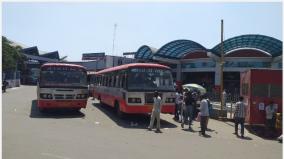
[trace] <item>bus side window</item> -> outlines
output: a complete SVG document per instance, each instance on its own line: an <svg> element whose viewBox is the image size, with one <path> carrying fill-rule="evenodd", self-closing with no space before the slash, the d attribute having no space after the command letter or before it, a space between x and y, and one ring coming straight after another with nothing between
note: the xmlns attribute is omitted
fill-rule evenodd
<svg viewBox="0 0 284 159"><path fill-rule="evenodd" d="M108 87L111 87L112 82L112 78L109 74L108 78L109 80Z"/></svg>
<svg viewBox="0 0 284 159"><path fill-rule="evenodd" d="M119 88L119 75L117 75L115 76L116 80L115 87Z"/></svg>
<svg viewBox="0 0 284 159"><path fill-rule="evenodd" d="M122 78L121 83L121 88L124 88L124 84L125 78L123 74L122 74L121 78L122 76L121 80Z"/></svg>
<svg viewBox="0 0 284 159"><path fill-rule="evenodd" d="M106 76L103 76L103 78L102 85L105 86L106 86L106 79L107 81Z"/></svg>
<svg viewBox="0 0 284 159"><path fill-rule="evenodd" d="M114 74L112 77L112 87L116 87L116 76Z"/></svg>

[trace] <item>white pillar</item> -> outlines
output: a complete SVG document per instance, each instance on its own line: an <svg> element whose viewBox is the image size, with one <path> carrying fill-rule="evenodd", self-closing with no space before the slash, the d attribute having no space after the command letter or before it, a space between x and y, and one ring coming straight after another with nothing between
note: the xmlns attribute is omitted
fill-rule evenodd
<svg viewBox="0 0 284 159"><path fill-rule="evenodd" d="M215 86L220 86L220 77L221 79L220 74L221 76L220 67L221 67L219 63L217 61L215 69L215 84L214 82Z"/></svg>

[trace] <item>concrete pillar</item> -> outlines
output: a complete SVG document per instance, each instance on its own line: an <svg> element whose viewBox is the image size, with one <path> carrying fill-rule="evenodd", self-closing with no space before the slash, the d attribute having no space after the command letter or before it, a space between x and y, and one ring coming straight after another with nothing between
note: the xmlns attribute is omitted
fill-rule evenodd
<svg viewBox="0 0 284 159"><path fill-rule="evenodd" d="M216 63L215 72L215 84L214 82L215 86L220 86L220 77L221 79L220 75L221 77L220 67L221 67L219 63Z"/></svg>
<svg viewBox="0 0 284 159"><path fill-rule="evenodd" d="M182 80L182 72L181 63L179 63L177 64L176 79L176 84L178 89L181 90Z"/></svg>

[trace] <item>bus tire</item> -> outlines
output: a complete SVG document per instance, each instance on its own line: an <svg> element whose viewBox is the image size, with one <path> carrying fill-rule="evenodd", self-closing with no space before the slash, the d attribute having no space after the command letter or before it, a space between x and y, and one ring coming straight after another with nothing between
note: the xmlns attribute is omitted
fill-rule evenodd
<svg viewBox="0 0 284 159"><path fill-rule="evenodd" d="M120 109L120 106L118 102L115 102L115 107L116 113L119 118L124 118L125 115L124 112L123 113Z"/></svg>

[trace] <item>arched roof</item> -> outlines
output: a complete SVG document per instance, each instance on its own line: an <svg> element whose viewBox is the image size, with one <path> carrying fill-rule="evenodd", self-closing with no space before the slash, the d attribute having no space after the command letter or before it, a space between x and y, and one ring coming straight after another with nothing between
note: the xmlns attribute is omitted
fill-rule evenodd
<svg viewBox="0 0 284 159"><path fill-rule="evenodd" d="M135 58L138 59L152 59L154 53L156 53L157 49L152 47L146 46L148 45L145 45L141 46L135 54Z"/></svg>
<svg viewBox="0 0 284 159"><path fill-rule="evenodd" d="M197 52L207 52L207 49L198 43L195 42L190 40L176 40L171 42L170 42L166 44L159 49L155 55L156 56L164 57L167 58L171 58L180 59L184 57L186 55L190 53Z"/></svg>
<svg viewBox="0 0 284 159"><path fill-rule="evenodd" d="M241 48L250 49L256 49L268 53L273 57L277 56L282 55L282 42L279 40L268 36L252 34L247 34L249 35L244 35L238 36L225 40L223 44L224 44L224 54L226 54L234 50L243 49ZM219 56L220 56L221 47L221 43L217 45L212 49L211 48L211 52Z"/></svg>

